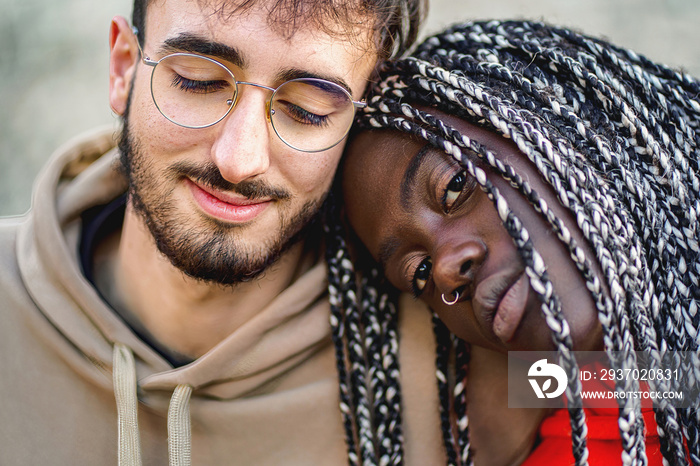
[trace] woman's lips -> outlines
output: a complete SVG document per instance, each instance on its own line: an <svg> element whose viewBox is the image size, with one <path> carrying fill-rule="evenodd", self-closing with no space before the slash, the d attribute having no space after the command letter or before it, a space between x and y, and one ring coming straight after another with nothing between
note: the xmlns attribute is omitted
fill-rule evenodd
<svg viewBox="0 0 700 466"><path fill-rule="evenodd" d="M523 317L527 304L529 288L529 281L526 275L522 274L518 280L509 288L499 303L493 321L493 331L496 336L504 342L509 342L513 337Z"/></svg>
<svg viewBox="0 0 700 466"><path fill-rule="evenodd" d="M525 273L521 272L519 275L507 274L491 277L478 284L473 301L473 308L478 321L502 342L507 343L512 340L522 320L527 307L529 295L529 281Z"/></svg>
<svg viewBox="0 0 700 466"><path fill-rule="evenodd" d="M218 219L231 223L244 223L254 219L271 204L271 199L251 199L243 196L233 195L217 191L207 187L198 184L188 179L185 179L195 201L204 212Z"/></svg>

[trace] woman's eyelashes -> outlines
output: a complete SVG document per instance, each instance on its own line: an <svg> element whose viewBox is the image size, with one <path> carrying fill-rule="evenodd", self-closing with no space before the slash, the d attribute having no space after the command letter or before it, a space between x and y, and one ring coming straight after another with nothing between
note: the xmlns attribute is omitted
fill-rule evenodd
<svg viewBox="0 0 700 466"><path fill-rule="evenodd" d="M466 181L466 174L463 170L451 179L444 191L442 205L443 203L443 209L448 212L461 193L462 190Z"/></svg>
<svg viewBox="0 0 700 466"><path fill-rule="evenodd" d="M441 202L442 208L445 213L449 213L463 201L469 196L474 187L474 183L464 170L461 170L450 179L443 191Z"/></svg>
<svg viewBox="0 0 700 466"><path fill-rule="evenodd" d="M411 280L411 285L414 297L418 298L422 293L430 279L432 267L432 262L430 257L426 257L418 264L413 273Z"/></svg>

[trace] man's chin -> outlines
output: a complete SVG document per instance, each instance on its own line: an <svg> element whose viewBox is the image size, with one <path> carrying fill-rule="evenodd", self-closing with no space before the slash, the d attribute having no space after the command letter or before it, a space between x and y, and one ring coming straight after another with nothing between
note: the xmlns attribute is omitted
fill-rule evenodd
<svg viewBox="0 0 700 466"><path fill-rule="evenodd" d="M244 246L242 242L223 235L207 235L210 239L202 240L201 234L196 238L182 236L164 235L158 231L151 231L159 251L175 267L190 278L207 283L222 285L233 285L254 280L260 277L270 267L277 262L284 253L292 245L285 244L281 245L275 244L265 248L251 248Z"/></svg>
<svg viewBox="0 0 700 466"><path fill-rule="evenodd" d="M318 228L320 212L316 202L312 202L305 206L293 222L285 222L271 238L264 239L250 231L236 231L234 235L230 228L223 228L219 225L211 225L204 227L197 233L184 229L181 222L168 222L164 225L149 219L149 212L139 211L140 216L145 222L160 252L177 268L189 277L206 283L229 286L252 281L258 279L284 256L293 247Z"/></svg>

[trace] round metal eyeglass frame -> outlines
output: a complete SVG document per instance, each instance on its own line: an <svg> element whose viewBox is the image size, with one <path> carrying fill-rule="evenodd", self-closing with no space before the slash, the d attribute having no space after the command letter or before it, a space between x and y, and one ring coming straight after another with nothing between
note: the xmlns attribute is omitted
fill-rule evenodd
<svg viewBox="0 0 700 466"><path fill-rule="evenodd" d="M277 91L287 83L298 81L316 81L336 88L348 97L353 106L353 116L356 109L366 107L366 101L353 101L350 93L343 87L336 83L318 78L298 78L285 81L276 88L256 83L237 80L229 68L218 61L203 55L185 52L178 52L167 55L156 61L151 59L144 54L139 41L137 28L133 27L132 32L134 33L142 61L146 65L152 67L151 80L150 84L152 100L159 111L167 120L179 126L191 129L200 129L210 127L218 123L228 116L234 108L238 98L238 85L248 85L271 91L271 96L266 102L266 117L278 138L288 146L301 152L311 153L325 151L339 144L347 135L352 125L354 117L350 119L348 126L338 140L328 146L318 149L301 149L295 146L282 137L275 126L272 116L275 110L270 107ZM161 109L155 97L153 86L153 81L156 68L161 61L174 56L188 56L206 60L222 68L230 75L235 85L233 98L227 101L229 108L222 116L211 123L204 125L185 125L174 120Z"/></svg>

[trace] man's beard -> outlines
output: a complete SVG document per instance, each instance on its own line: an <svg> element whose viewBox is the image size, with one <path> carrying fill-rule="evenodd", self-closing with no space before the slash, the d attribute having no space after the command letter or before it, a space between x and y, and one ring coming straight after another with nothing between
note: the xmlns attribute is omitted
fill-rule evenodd
<svg viewBox="0 0 700 466"><path fill-rule="evenodd" d="M123 118L123 128L119 143L121 168L129 183L128 197L132 207L148 228L159 251L176 267L189 276L207 282L230 285L255 279L280 258L283 253L308 234L313 225L317 223L323 198L308 201L298 212L285 213L279 210L279 233L272 239L265 241L252 237L247 238L249 245L244 245L240 238L246 238L245 226L231 225L203 215L182 213L172 195L174 186L186 176L204 185L222 190L235 192L250 199L264 198L280 204L291 197L285 190L272 187L261 181L245 181L233 184L224 179L217 167L212 163L197 165L183 162L172 165L160 173L154 169L147 155L141 152L138 141L130 136L127 109Z"/></svg>

